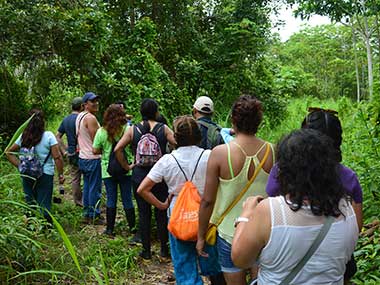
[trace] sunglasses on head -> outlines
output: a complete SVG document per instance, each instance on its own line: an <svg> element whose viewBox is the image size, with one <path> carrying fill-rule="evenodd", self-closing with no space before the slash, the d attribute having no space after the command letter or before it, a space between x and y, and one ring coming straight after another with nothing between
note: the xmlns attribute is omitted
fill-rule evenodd
<svg viewBox="0 0 380 285"><path fill-rule="evenodd" d="M325 109L317 107L308 107L308 112L311 113L320 111L322 112L329 113L333 115L338 115L338 112L334 110L329 109Z"/></svg>

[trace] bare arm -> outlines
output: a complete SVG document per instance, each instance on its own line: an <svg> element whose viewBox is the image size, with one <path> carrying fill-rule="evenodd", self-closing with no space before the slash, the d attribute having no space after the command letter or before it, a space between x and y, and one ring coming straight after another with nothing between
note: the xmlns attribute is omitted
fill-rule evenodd
<svg viewBox="0 0 380 285"><path fill-rule="evenodd" d="M173 131L167 126L165 124L165 134L166 138L170 145L174 146L176 145L176 141L175 140Z"/></svg>
<svg viewBox="0 0 380 285"><path fill-rule="evenodd" d="M156 183L149 178L150 177L145 177L145 178L142 182L137 190L137 193L146 201L160 210L166 210L169 206L169 198L164 202L159 201L156 197L151 191L151 190Z"/></svg>
<svg viewBox="0 0 380 285"><path fill-rule="evenodd" d="M231 250L231 258L236 266L242 268L249 268L253 265L262 249L269 239L271 228L269 204L267 199L258 204L262 197L258 196L253 196L248 198L243 204L243 210L241 216L248 218L248 222L240 222L237 226L235 232Z"/></svg>
<svg viewBox="0 0 380 285"><path fill-rule="evenodd" d="M65 155L67 153L66 149L67 151L67 145L65 145L65 144L62 138L63 138L63 134L59 132L56 133L56 138L58 142L59 147L61 154Z"/></svg>
<svg viewBox="0 0 380 285"><path fill-rule="evenodd" d="M53 158L55 162L56 167L59 175L59 181L61 185L63 183L65 179L64 180L63 170L64 172L63 165L63 161L62 156L59 149L58 144L51 146L51 153Z"/></svg>
<svg viewBox="0 0 380 285"><path fill-rule="evenodd" d="M102 149L100 148L94 148L93 146L92 150L93 154L97 155L98 154L102 154Z"/></svg>
<svg viewBox="0 0 380 285"><path fill-rule="evenodd" d="M86 116L83 120L84 120L84 123L88 130L88 132L92 141L93 141L96 133L99 127L98 121L97 120L95 116L91 114L91 115Z"/></svg>
<svg viewBox="0 0 380 285"><path fill-rule="evenodd" d="M14 143L13 145L8 148L5 152L8 160L10 163L16 167L18 167L19 163L18 157L14 154L16 151L17 153L20 148L21 147Z"/></svg>
<svg viewBox="0 0 380 285"><path fill-rule="evenodd" d="M131 127L126 130L126 131L115 147L114 151L117 159L123 168L127 170L130 170L133 166L131 167L128 163L128 162L125 158L123 152L126 146L130 144L132 142L133 134L133 128Z"/></svg>
<svg viewBox="0 0 380 285"><path fill-rule="evenodd" d="M199 224L197 244L196 247L199 255L207 257L207 254L203 250L205 242L205 238L210 218L212 214L216 198L219 183L220 169L218 161L218 157L220 157L220 148L215 148L211 153L208 162L207 166L206 181L204 192L201 202L199 210Z"/></svg>

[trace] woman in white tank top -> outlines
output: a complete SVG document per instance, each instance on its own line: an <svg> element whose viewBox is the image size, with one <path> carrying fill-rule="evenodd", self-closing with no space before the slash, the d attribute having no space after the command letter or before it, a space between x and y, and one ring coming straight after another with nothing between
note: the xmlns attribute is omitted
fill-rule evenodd
<svg viewBox="0 0 380 285"><path fill-rule="evenodd" d="M333 147L331 139L315 130L303 129L293 132L284 138L278 145L278 162L279 172L278 177L281 187L281 196L264 200L259 204L262 198L258 196L248 198L244 205L241 217L236 229L232 246L232 259L236 266L247 268L257 261L259 265L258 284L280 284L303 258L315 240L328 216L333 217L333 222L325 237L314 253L292 280L289 284L343 284L343 275L345 271L345 264L349 261L358 237L358 227L356 217L351 205L346 197L337 174L338 162L336 148Z"/></svg>

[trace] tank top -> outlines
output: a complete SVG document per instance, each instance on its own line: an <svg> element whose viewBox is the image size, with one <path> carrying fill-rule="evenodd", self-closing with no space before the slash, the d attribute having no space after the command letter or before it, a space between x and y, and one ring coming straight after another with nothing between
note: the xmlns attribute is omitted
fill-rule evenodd
<svg viewBox="0 0 380 285"><path fill-rule="evenodd" d="M165 135L165 124L161 123L156 123L151 131L151 133L155 135L160 146L161 151L162 155L166 154L166 146L168 142ZM135 156L138 142L143 134L145 133L143 124L139 123L134 126L133 133L133 138L131 143L131 147L133 155ZM145 177L149 172L152 167L145 167L135 166L132 171L132 179L135 183L139 184ZM140 132L135 128L139 128Z"/></svg>
<svg viewBox="0 0 380 285"><path fill-rule="evenodd" d="M79 158L84 159L90 160L93 159L101 159L101 154L97 155L93 154L92 150L93 140L92 140L88 131L84 124L84 117L90 114L87 112L82 112L77 116L76 123L77 137L78 141L79 153Z"/></svg>
<svg viewBox="0 0 380 285"><path fill-rule="evenodd" d="M225 179L219 178L219 184L215 203L213 213L210 220L211 223L217 223L219 218L244 188L248 181L248 177L251 160L254 164L256 170L260 163L256 155L268 144L264 143L258 151L253 156L248 156L242 147L233 141L232 143L238 146L245 156L245 161L240 173L234 176L231 160L230 144L226 144L227 148L228 161L231 177L231 179ZM231 245L234 233L234 221L236 217L240 216L242 209L242 205L246 198L253 195L260 195L264 197L268 197L265 190L269 174L265 170L261 169L258 174L255 180L243 196L229 213L225 217L218 227L218 234ZM272 144L270 144L274 163L274 153Z"/></svg>
<svg viewBox="0 0 380 285"><path fill-rule="evenodd" d="M309 206L304 206L296 212L291 209L283 196L277 196L279 197L269 198L269 202L271 214L271 231L270 238L267 244L263 249L259 258L260 269L258 277L258 284L279 284L290 272L303 257L310 247L318 234L325 220L325 216L314 216ZM343 278L346 263L350 260L351 255L354 250L358 235L358 229L355 214L351 205L343 198L338 205L344 216L336 218L326 236L317 250L290 284L343 284Z"/></svg>

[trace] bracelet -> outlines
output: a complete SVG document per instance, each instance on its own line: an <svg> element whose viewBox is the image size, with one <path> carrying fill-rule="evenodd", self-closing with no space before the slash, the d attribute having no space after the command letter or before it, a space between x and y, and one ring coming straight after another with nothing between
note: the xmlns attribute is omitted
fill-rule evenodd
<svg viewBox="0 0 380 285"><path fill-rule="evenodd" d="M236 226L241 222L248 222L249 220L248 218L244 217L237 217L234 222L234 227L238 227Z"/></svg>

